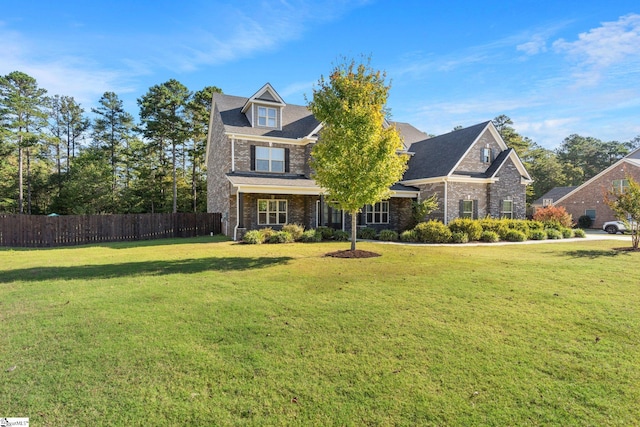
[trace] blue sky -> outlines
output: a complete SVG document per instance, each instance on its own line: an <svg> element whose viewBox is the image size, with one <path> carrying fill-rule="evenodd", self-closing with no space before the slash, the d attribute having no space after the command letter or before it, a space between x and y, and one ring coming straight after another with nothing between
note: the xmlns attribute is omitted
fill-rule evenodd
<svg viewBox="0 0 640 427"><path fill-rule="evenodd" d="M137 100L153 85L175 78L194 91L213 84L229 94L248 97L269 81L288 104L305 104L320 76L328 74L341 57L372 56L372 66L385 71L393 86L388 104L394 121L408 122L427 133L445 134L457 125L468 126L505 114L513 119L516 130L545 147L554 149L571 133L624 142L640 135L640 4L635 0L603 0L423 1L358 0L312 1L301 0L243 1L55 1L33 0L25 2L4 2L0 16L0 75L19 69L36 78L40 86L55 94L74 96L88 112L105 91L116 91L135 118L138 114Z"/></svg>

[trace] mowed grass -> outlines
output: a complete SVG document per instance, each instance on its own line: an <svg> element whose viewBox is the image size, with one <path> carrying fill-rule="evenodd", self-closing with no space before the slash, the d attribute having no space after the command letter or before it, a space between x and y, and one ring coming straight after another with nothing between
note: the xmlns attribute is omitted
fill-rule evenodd
<svg viewBox="0 0 640 427"><path fill-rule="evenodd" d="M357 247L383 254L372 259L338 259L323 254L348 247L348 243L246 245L201 238L56 249L0 251L0 417L29 417L32 425L309 425L383 426L390 425L638 425L640 416L640 253L613 251L627 242L590 241L498 246L414 246L359 243Z"/></svg>

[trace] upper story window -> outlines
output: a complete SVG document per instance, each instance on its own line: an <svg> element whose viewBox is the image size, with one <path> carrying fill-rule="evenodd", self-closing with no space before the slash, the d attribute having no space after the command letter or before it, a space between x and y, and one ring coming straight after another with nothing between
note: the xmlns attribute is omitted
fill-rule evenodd
<svg viewBox="0 0 640 427"><path fill-rule="evenodd" d="M613 188L613 190L620 193L624 193L629 186L629 181L626 179L623 179L619 180L613 180L612 184Z"/></svg>
<svg viewBox="0 0 640 427"><path fill-rule="evenodd" d="M269 127L273 127L273 128L277 127L277 113L276 108L264 107L258 106L258 126Z"/></svg>
<svg viewBox="0 0 640 427"><path fill-rule="evenodd" d="M481 161L484 163L490 163L491 161L492 154L491 153L491 149L487 147L481 149Z"/></svg>
<svg viewBox="0 0 640 427"><path fill-rule="evenodd" d="M256 146L255 149L255 170L263 172L279 172L281 173L285 172L285 148L280 148Z"/></svg>
<svg viewBox="0 0 640 427"><path fill-rule="evenodd" d="M553 203L553 199L551 198L546 198L544 199L543 200L543 204L542 202L543 207L551 206Z"/></svg>

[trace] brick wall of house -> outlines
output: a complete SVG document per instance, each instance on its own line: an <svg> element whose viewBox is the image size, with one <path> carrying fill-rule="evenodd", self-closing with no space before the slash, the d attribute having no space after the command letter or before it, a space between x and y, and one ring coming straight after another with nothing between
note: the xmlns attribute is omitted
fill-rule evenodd
<svg viewBox="0 0 640 427"><path fill-rule="evenodd" d="M465 182L449 182L447 185L448 190L447 207L447 223L456 218L460 217L460 200L477 200L477 218L482 218L486 216L488 212L488 207L487 203L488 199L487 188L487 184L477 184Z"/></svg>
<svg viewBox="0 0 640 427"><path fill-rule="evenodd" d="M306 147L298 145L274 143L270 144L266 142L260 142L242 139L238 139L234 141L235 171L241 172L251 170L250 157L251 150L250 145L289 149L289 156L290 166L289 173L294 174L304 175L308 168L306 164Z"/></svg>
<svg viewBox="0 0 640 427"><path fill-rule="evenodd" d="M513 218L518 219L524 219L526 216L526 185L521 184L521 175L516 166L511 159L507 159L500 170L497 175L499 181L488 185L488 215L495 218L501 217L502 205L502 200L513 200Z"/></svg>
<svg viewBox="0 0 640 427"><path fill-rule="evenodd" d="M476 172L481 173L485 172L495 158L502 150L498 143L489 130L485 130L485 131L471 148L467 154L461 161L456 169L456 172ZM493 159L488 163L481 162L481 148L485 147L490 148L493 154Z"/></svg>
<svg viewBox="0 0 640 427"><path fill-rule="evenodd" d="M281 225L258 225L258 206L257 201L260 199L266 199L287 200L287 223L293 223L302 225L307 229L316 227L317 203L319 197L315 196L295 195L243 194L243 213L244 225L247 230L269 227L278 230L282 228Z"/></svg>
<svg viewBox="0 0 640 427"><path fill-rule="evenodd" d="M431 220L431 219L443 221L444 223L444 203L445 199L444 196L445 186L443 182L438 183L418 185L420 192L420 200L424 200L429 198L433 196L433 194L437 194L438 198L438 208L428 215L424 220Z"/></svg>
<svg viewBox="0 0 640 427"><path fill-rule="evenodd" d="M224 223L230 223L235 225L235 221L231 223L231 208L229 203L230 185L226 177L226 173L231 170L231 146L230 141L226 136L224 132L224 126L220 118L219 111L215 107L212 121L210 125L208 158L207 159L207 211L212 212L221 213L223 221L222 228L223 231L233 228ZM235 210L233 214L235 217Z"/></svg>
<svg viewBox="0 0 640 427"><path fill-rule="evenodd" d="M596 217L591 228L601 228L604 222L616 220L615 215L605 202L605 196L612 188L612 184L614 180L626 179L626 173L630 174L635 181L640 181L640 168L626 163L621 164L607 171L586 186L578 190L565 199L554 205L564 207L568 213L572 215L574 221L577 221L580 216L585 215L586 210L593 209L596 211Z"/></svg>

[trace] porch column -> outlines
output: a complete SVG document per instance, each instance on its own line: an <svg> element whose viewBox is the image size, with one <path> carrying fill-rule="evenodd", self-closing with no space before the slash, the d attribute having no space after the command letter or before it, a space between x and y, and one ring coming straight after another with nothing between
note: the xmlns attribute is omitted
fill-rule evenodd
<svg viewBox="0 0 640 427"><path fill-rule="evenodd" d="M238 228L244 228L244 200L243 193L239 191L238 192L237 196L238 210Z"/></svg>
<svg viewBox="0 0 640 427"><path fill-rule="evenodd" d="M317 216L318 226L322 226L324 225L323 220L324 214L323 216L324 208L324 203L325 205L324 196L320 195L319 207L319 211L317 212Z"/></svg>

